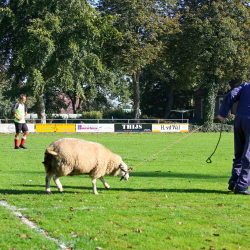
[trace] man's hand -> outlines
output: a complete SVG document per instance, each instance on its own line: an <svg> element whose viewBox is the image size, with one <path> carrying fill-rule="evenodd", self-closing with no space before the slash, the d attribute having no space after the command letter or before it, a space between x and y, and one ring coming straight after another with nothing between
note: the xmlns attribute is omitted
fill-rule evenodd
<svg viewBox="0 0 250 250"><path fill-rule="evenodd" d="M16 115L15 118L19 120L21 120L21 117L20 117Z"/></svg>
<svg viewBox="0 0 250 250"><path fill-rule="evenodd" d="M223 117L219 115L216 117L223 123L225 123L226 117Z"/></svg>

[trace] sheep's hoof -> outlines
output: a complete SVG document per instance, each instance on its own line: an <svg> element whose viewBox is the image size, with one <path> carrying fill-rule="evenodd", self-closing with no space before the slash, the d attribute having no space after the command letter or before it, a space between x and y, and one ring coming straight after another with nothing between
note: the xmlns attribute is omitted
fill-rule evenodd
<svg viewBox="0 0 250 250"><path fill-rule="evenodd" d="M59 191L59 193L63 194L63 191Z"/></svg>
<svg viewBox="0 0 250 250"><path fill-rule="evenodd" d="M45 194L50 195L53 193L50 191L46 191Z"/></svg>
<svg viewBox="0 0 250 250"><path fill-rule="evenodd" d="M106 187L105 185L105 187L108 191L110 188L110 186Z"/></svg>
<svg viewBox="0 0 250 250"><path fill-rule="evenodd" d="M96 193L94 192L95 195L99 195L99 193L97 191Z"/></svg>

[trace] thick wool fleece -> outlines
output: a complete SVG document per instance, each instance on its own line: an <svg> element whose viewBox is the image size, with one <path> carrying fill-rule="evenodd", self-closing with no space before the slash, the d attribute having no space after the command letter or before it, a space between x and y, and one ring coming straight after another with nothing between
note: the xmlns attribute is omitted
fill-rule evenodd
<svg viewBox="0 0 250 250"><path fill-rule="evenodd" d="M105 175L110 175L114 176L120 173L120 166L124 164L120 156L113 153L102 145L98 143L95 143L79 139L68 138L65 138L54 141L46 150L44 163L46 172L50 174L54 174L58 177L69 175L77 175L88 174L92 179L96 179L101 177Z"/></svg>

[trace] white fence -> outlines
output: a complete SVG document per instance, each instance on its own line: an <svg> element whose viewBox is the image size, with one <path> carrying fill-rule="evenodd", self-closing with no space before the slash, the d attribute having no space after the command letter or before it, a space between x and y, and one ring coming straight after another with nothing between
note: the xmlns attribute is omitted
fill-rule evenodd
<svg viewBox="0 0 250 250"><path fill-rule="evenodd" d="M155 123L110 123L106 124L102 123L81 123L61 124L55 123L43 124L27 123L30 132L40 133L44 133L65 132L63 133L96 132L98 133L103 132L112 132L110 133L117 132L142 132L146 133L151 132L159 133L172 132L188 132L189 128L189 123L159 123L161 124ZM0 133L15 133L15 127L14 123L2 123L0 126Z"/></svg>
<svg viewBox="0 0 250 250"><path fill-rule="evenodd" d="M189 123L189 119L115 119L117 118L111 119L88 119L76 118L72 118L67 115L65 118L51 118L53 119L46 118L46 123L64 123L68 124L69 123L73 124L80 123L125 123L129 124L134 123L159 123L157 124L164 123ZM41 119L38 119L37 116L32 117L32 113L30 117L26 116L26 122L29 123L40 123ZM13 123L15 119L0 119L0 124L9 123Z"/></svg>

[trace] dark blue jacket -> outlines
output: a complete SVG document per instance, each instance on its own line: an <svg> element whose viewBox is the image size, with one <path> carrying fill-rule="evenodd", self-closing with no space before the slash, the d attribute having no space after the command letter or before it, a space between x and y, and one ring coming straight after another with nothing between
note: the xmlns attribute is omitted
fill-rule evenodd
<svg viewBox="0 0 250 250"><path fill-rule="evenodd" d="M226 97L222 103L219 110L219 115L223 117L227 117L229 111L232 107L235 102L239 101L237 108L236 115L237 117L250 118L250 82L245 82L247 83L242 84L234 89L228 93Z"/></svg>

